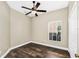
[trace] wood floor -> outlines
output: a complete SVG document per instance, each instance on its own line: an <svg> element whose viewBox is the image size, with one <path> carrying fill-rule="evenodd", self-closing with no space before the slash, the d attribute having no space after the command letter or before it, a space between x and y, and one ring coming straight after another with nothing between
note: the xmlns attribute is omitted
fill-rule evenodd
<svg viewBox="0 0 79 59"><path fill-rule="evenodd" d="M70 56L68 52L68 51L58 49L45 46L36 44L34 43L30 43L28 44L23 46L12 50L12 51L9 52L5 58L69 58Z"/></svg>

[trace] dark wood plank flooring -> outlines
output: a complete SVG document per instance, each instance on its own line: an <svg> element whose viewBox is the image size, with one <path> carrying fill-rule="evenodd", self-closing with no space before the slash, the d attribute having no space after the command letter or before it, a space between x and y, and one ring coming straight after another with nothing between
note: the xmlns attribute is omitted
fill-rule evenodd
<svg viewBox="0 0 79 59"><path fill-rule="evenodd" d="M6 57L4 58L69 58L70 56L68 52L68 51L58 49L45 46L36 44L34 43L29 43L29 44L22 46L18 48L14 49L8 53Z"/></svg>

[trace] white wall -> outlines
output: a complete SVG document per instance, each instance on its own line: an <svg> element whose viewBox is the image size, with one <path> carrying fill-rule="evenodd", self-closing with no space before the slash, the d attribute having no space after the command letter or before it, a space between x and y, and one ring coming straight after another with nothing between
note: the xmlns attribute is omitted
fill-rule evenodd
<svg viewBox="0 0 79 59"><path fill-rule="evenodd" d="M13 47L27 42L31 40L31 19L25 15L21 13L16 11L16 10L11 9L11 16L10 14L11 18L10 16L11 22L11 27L10 25L11 29L11 41L10 39L11 43L11 47Z"/></svg>
<svg viewBox="0 0 79 59"><path fill-rule="evenodd" d="M78 42L77 48L78 46L77 53L79 56L79 1L78 3L78 15L77 13L78 19L78 39L77 44Z"/></svg>
<svg viewBox="0 0 79 59"><path fill-rule="evenodd" d="M69 50L71 57L75 57L75 55L77 52L77 2L75 2L72 4L71 5L72 2L70 2L69 7L69 20L68 18L69 26ZM72 9L71 7L72 5Z"/></svg>
<svg viewBox="0 0 79 59"><path fill-rule="evenodd" d="M50 45L55 46L66 48L68 48L68 21L67 23L68 17L67 18L68 14L68 8L65 8L58 10L47 13L39 16L32 19L32 39L33 41L41 43ZM63 24L62 29L63 27L62 32L63 37L62 35L62 41L61 42L53 41L49 40L48 37L48 22L53 21L57 21L58 20L62 20L62 26Z"/></svg>
<svg viewBox="0 0 79 59"><path fill-rule="evenodd" d="M5 2L1 2L0 0L0 49L1 55L0 56L4 54L8 49L10 46L10 10L8 6Z"/></svg>
<svg viewBox="0 0 79 59"><path fill-rule="evenodd" d="M76 12L76 8L73 8L74 12L72 10L71 12L74 3L73 1L69 7L69 20L70 18L69 23L69 40L68 39L68 16L67 18L68 14L68 8L64 8L59 10L54 11L41 15L37 17L34 17L31 22L31 18L27 17L26 15L22 14L21 13L16 11L16 10L11 9L10 11L10 9L6 3L4 2L0 2L0 29L1 27L0 32L0 47L1 55L3 55L7 50L8 49L11 47L13 47L27 42L31 40L32 38L32 42L33 41L45 44L56 46L66 48L68 48L68 44L69 44L69 49L72 51L77 52L79 53L79 46L78 48L77 50L77 44L72 44L77 42L75 41L78 41L73 39L77 39L77 34L76 36L77 30L76 32L77 26L76 28L77 24L77 20L76 16L77 16ZM59 42L48 40L48 22L52 21L56 21L57 20L62 20L63 24L62 35L63 35L62 39L63 38L61 42ZM70 42L69 43L67 42L69 41ZM79 44L78 42L78 47L79 45ZM76 21L73 20L75 19Z"/></svg>
<svg viewBox="0 0 79 59"><path fill-rule="evenodd" d="M32 23L31 25L31 19L25 15L20 13L21 12L18 12L12 9L10 9L6 3L7 2L0 2L0 56L2 56L9 48L22 44L27 42L31 40L32 39L31 36L31 31L32 31L31 27Z"/></svg>

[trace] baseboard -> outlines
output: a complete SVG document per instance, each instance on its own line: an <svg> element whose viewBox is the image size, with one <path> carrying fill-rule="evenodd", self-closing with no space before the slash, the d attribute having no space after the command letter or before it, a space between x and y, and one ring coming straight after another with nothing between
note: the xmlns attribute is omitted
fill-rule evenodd
<svg viewBox="0 0 79 59"><path fill-rule="evenodd" d="M69 50L68 51L70 54L71 59L72 58L76 58L75 55L75 53Z"/></svg>
<svg viewBox="0 0 79 59"><path fill-rule="evenodd" d="M55 46L47 44L37 42L33 41L29 41L29 42L24 43L20 45L13 47L7 50L5 54L0 57L3 58L11 51L11 50L22 46L30 43L34 43L47 46L56 48L64 50L67 50L68 52L68 48L66 48Z"/></svg>
<svg viewBox="0 0 79 59"><path fill-rule="evenodd" d="M11 49L11 50L22 46L28 44L32 42L33 41L29 41L29 42L24 43L17 46L15 46L9 49Z"/></svg>
<svg viewBox="0 0 79 59"><path fill-rule="evenodd" d="M22 46L28 44L32 42L33 41L29 41L29 42L24 43L14 47L9 48L1 57L2 58L4 58L11 50Z"/></svg>
<svg viewBox="0 0 79 59"><path fill-rule="evenodd" d="M55 46L47 44L37 42L33 41L31 42L34 43L47 46L60 49L65 50L69 51L68 50L68 48L66 48Z"/></svg>
<svg viewBox="0 0 79 59"><path fill-rule="evenodd" d="M8 49L0 58L4 58L11 50L12 49Z"/></svg>

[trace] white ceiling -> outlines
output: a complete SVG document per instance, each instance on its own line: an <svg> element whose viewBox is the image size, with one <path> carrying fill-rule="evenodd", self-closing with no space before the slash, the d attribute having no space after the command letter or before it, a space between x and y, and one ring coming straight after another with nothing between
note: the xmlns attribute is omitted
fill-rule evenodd
<svg viewBox="0 0 79 59"><path fill-rule="evenodd" d="M43 10L47 10L47 12L53 11L58 9L64 8L68 6L68 1L59 1L57 2L57 1L38 1L38 2L40 2L41 5L38 7L38 9L43 9ZM23 8L21 8L21 6L25 6L30 8L32 8L33 4L32 1L7 1L8 5L12 8L24 14L29 12L31 10L23 9ZM32 12L31 14L27 15L31 17L36 16L34 15L35 12ZM38 15L40 15L40 14L44 14L40 12L40 13L38 12ZM37 1L36 1L37 2Z"/></svg>

